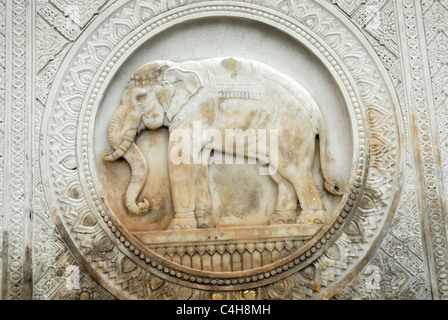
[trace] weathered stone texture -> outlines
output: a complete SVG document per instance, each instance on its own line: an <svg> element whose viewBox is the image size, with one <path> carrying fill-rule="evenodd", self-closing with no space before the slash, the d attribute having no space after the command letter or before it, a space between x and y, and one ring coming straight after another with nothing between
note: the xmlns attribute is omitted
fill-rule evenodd
<svg viewBox="0 0 448 320"><path fill-rule="evenodd" d="M448 299L448 257L446 195L448 184L448 2L431 0L234 0L230 1L162 0L0 0L0 290L2 299L410 299ZM280 129L279 176L258 176L258 164L175 166L167 164L174 129L194 129L186 124L192 116L208 128L268 128L273 123ZM304 155L314 142L328 145L315 154ZM217 159L219 147L210 144L204 155ZM127 111L147 104L144 116ZM294 140L302 143L291 148Z"/></svg>

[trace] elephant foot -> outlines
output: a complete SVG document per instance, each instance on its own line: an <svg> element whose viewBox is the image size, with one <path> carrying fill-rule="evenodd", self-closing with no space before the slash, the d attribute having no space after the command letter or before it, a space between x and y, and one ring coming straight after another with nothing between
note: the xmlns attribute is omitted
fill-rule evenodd
<svg viewBox="0 0 448 320"><path fill-rule="evenodd" d="M197 223L194 212L188 212L184 213L176 213L175 216L168 226L167 230L183 230L196 229L197 227Z"/></svg>
<svg viewBox="0 0 448 320"><path fill-rule="evenodd" d="M204 211L200 210L196 210L196 216L197 224L198 228L204 229L213 228L215 227L215 222L212 215L211 211L209 210Z"/></svg>
<svg viewBox="0 0 448 320"><path fill-rule="evenodd" d="M278 211L276 210L274 214L272 216L270 220L270 225L295 224L297 220L297 215L295 210L293 211Z"/></svg>
<svg viewBox="0 0 448 320"><path fill-rule="evenodd" d="M326 223L327 219L325 212L322 210L316 210L304 209L299 215L297 219L297 223L300 224L322 224Z"/></svg>

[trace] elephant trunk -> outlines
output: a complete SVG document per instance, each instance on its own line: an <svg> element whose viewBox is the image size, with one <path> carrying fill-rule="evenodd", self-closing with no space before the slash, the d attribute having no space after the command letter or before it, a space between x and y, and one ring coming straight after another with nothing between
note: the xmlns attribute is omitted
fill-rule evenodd
<svg viewBox="0 0 448 320"><path fill-rule="evenodd" d="M149 211L150 205L147 199L143 199L143 202L136 204L136 200L144 185L146 180L146 162L143 155L140 150L135 143L132 142L127 152L123 156L130 165L131 169L131 178L126 192L125 201L126 206L133 215L141 216L145 214Z"/></svg>
<svg viewBox="0 0 448 320"><path fill-rule="evenodd" d="M138 196L141 191L146 180L146 162L142 153L134 142L134 139L137 133L137 128L133 129L130 129L123 135L120 130L123 125L123 120L128 108L125 104L121 104L110 123L108 129L108 138L111 145L114 150L112 153L105 155L103 159L106 161L115 161L122 157L128 162L131 168L131 178L126 192L125 201L126 206L133 215L141 216L147 213L151 204L145 199L141 202L137 204L136 201Z"/></svg>

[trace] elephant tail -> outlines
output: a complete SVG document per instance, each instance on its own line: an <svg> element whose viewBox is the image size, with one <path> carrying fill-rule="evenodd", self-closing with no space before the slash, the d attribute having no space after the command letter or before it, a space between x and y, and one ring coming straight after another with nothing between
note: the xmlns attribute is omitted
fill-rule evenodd
<svg viewBox="0 0 448 320"><path fill-rule="evenodd" d="M327 157L328 153L327 146L327 135L328 133L325 127L322 117L321 116L319 123L318 135L319 141L319 146L321 169L323 177L325 189L332 194L336 196L343 196L344 192L340 183L329 175L328 163L328 159Z"/></svg>

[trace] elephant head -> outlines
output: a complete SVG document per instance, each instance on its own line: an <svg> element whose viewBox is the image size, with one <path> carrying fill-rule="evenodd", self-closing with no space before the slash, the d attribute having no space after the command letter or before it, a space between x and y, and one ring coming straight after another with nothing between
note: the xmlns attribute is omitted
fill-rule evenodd
<svg viewBox="0 0 448 320"><path fill-rule="evenodd" d="M108 138L113 151L103 157L105 161L115 161L122 157L128 162L131 168L131 179L126 192L125 201L126 206L133 215L143 215L147 213L151 204L145 199L137 205L136 200L146 180L146 160L134 141L136 135L146 129L155 130L170 123L172 119L189 99L193 95L198 91L202 84L196 73L178 68L170 61L158 61L141 66L133 75L129 81L122 96L121 102L108 127Z"/></svg>

